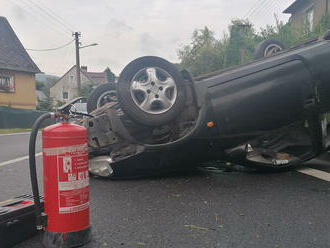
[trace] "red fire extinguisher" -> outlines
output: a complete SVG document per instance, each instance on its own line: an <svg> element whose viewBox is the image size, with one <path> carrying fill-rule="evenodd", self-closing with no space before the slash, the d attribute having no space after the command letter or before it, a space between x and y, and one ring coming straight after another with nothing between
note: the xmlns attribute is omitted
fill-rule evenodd
<svg viewBox="0 0 330 248"><path fill-rule="evenodd" d="M31 133L30 144L30 169L32 186L36 208L37 222L37 229L44 229L43 244L46 247L76 247L84 244L90 241L91 237L91 230L89 220L89 193L87 129L81 126L67 122L60 123L44 128L42 132L43 164L44 202L44 214L38 209L39 193L36 177L35 164L35 142L37 130L42 121L53 116L50 114L46 114L37 120Z"/></svg>

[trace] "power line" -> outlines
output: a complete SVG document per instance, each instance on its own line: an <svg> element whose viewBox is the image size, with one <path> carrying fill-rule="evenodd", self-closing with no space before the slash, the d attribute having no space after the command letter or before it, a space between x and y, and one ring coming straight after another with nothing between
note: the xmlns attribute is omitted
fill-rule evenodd
<svg viewBox="0 0 330 248"><path fill-rule="evenodd" d="M60 58L61 63L54 63L56 64L52 66L52 74L59 74L63 75L63 74L67 69L68 64L73 64L70 62L68 62L68 60L70 57L73 58L73 55L69 53L74 51L73 50L72 48L67 46L63 50L63 56L61 56L61 60Z"/></svg>
<svg viewBox="0 0 330 248"><path fill-rule="evenodd" d="M258 5L252 10L248 16L248 19L252 18L253 15L255 15L255 13L260 11L267 2L269 0L260 0Z"/></svg>
<svg viewBox="0 0 330 248"><path fill-rule="evenodd" d="M266 15L270 15L268 14L274 15L276 11L276 7L279 7L277 6L278 2L277 1L271 0L268 5L267 8L268 11L267 12L265 11L264 13L260 12L259 15L259 16L262 15L262 17L266 17Z"/></svg>
<svg viewBox="0 0 330 248"><path fill-rule="evenodd" d="M255 11L254 16L255 17L259 16L261 12L262 13L265 13L268 9L269 11L269 7L271 3L271 0L265 0L262 6L261 5L259 9Z"/></svg>
<svg viewBox="0 0 330 248"><path fill-rule="evenodd" d="M26 4L33 8L45 19L46 19L52 23L53 25L57 25L58 29L59 27L62 32L64 27L60 24L58 23L56 19L52 17L47 13L38 5L33 2L34 1L28 0L19 0L25 2L25 4ZM67 31L63 31L67 34L71 33L72 32L69 28ZM66 26L65 29L67 29Z"/></svg>
<svg viewBox="0 0 330 248"><path fill-rule="evenodd" d="M254 10L254 9L258 8L258 4L264 0L257 0L252 6L246 13L244 16L244 18L248 18Z"/></svg>
<svg viewBox="0 0 330 248"><path fill-rule="evenodd" d="M51 14L43 7L34 2L35 1L29 0L25 0L29 2L34 6L35 6L35 8L39 9L42 14L43 12L43 15L48 17L50 19L55 23L58 25L59 25L66 29L71 33L73 32L73 30L69 28L68 27L67 25L62 23L57 17L55 17Z"/></svg>
<svg viewBox="0 0 330 248"><path fill-rule="evenodd" d="M58 50L67 46L71 44L75 39L74 39L69 42L61 46L55 48L41 49L31 49L27 48L24 50L32 51L36 51L40 52L47 51L51 51Z"/></svg>
<svg viewBox="0 0 330 248"><path fill-rule="evenodd" d="M58 27L53 25L49 25L49 21L48 23L39 12L36 12L36 11L33 7L22 0L10 0L11 3L15 6L21 9L28 14L28 15L33 17L34 21L38 23L39 24L44 25L48 30L50 29L56 32L62 36L63 36L63 34L68 36L71 37L68 32L67 32L61 29L63 28L58 29ZM23 5L23 6L21 5L22 3Z"/></svg>
<svg viewBox="0 0 330 248"><path fill-rule="evenodd" d="M260 10L263 10L265 5L267 5L268 0L263 0L257 8L250 14L249 18L255 17L256 14L260 12Z"/></svg>
<svg viewBox="0 0 330 248"><path fill-rule="evenodd" d="M49 8L40 1L36 1L38 4L39 2L40 7L41 7L47 12L55 18L59 19L58 20L58 22L62 23L62 25L66 26L72 33L74 29L75 30L77 29L74 27L59 15L51 9Z"/></svg>

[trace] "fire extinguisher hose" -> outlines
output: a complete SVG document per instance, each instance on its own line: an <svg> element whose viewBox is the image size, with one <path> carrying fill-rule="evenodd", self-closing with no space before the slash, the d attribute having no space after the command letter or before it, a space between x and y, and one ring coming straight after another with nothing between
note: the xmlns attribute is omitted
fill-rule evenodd
<svg viewBox="0 0 330 248"><path fill-rule="evenodd" d="M33 195L35 205L36 223L37 229L42 229L44 225L44 224L41 217L42 215L42 210L40 200L38 184L36 168L35 150L36 142L37 135L42 122L50 118L55 118L55 114L53 113L46 113L42 115L34 122L30 136L29 143L29 159L30 173L30 177Z"/></svg>

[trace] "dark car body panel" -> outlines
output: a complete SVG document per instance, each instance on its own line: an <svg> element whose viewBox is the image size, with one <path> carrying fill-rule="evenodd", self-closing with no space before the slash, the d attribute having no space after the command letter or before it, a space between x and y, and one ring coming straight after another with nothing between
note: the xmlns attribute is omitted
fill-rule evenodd
<svg viewBox="0 0 330 248"><path fill-rule="evenodd" d="M183 113L164 126L168 130L164 135L164 141L153 140L149 138L161 129L137 125L124 113L120 111L120 102L110 104L95 112L96 116L88 120L85 125L89 130L91 155L96 156L105 154L110 156L112 160L111 166L116 177L137 175L138 171L159 171L165 169L176 169L186 166L193 166L202 161L212 160L227 161L253 167L280 170L290 168L309 160L330 148L329 121L322 127L322 120L330 110L330 40L315 40L314 42L241 66L220 71L194 78L186 71L182 71L183 81L189 96ZM115 119L120 124L120 128L114 124ZM103 141L96 146L94 140ZM99 121L100 128L96 128ZM104 127L108 130L105 134Z"/></svg>
<svg viewBox="0 0 330 248"><path fill-rule="evenodd" d="M322 84L325 89L330 86L330 44L327 40L305 47L284 53L240 67L229 70L217 75L197 81L196 84L203 84L207 89L217 126L220 135L236 134L248 132L262 131L266 131L278 128L303 118L305 106L315 98L315 87L317 83Z"/></svg>

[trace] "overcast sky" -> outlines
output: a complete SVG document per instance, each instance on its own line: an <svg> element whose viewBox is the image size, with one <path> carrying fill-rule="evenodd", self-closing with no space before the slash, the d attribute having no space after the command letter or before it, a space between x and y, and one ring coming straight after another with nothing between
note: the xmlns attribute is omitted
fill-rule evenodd
<svg viewBox="0 0 330 248"><path fill-rule="evenodd" d="M82 35L81 40L83 45L97 42L98 46L81 49L81 65L87 65L89 71L103 71L108 65L117 75L126 64L137 57L147 55L155 55L163 57L173 62L178 62L177 50L184 45L189 43L192 33L195 29L207 26L216 33L217 37L227 31L231 20L235 18L249 17L257 29L268 24L274 24L274 12L282 20L286 21L289 16L280 13L295 0L148 0L23 0L0 0L0 16L6 16L25 48L40 49L58 47L72 40L71 31L80 31ZM75 62L74 42L60 50L45 52L28 52L43 72L60 76L68 70Z"/></svg>

